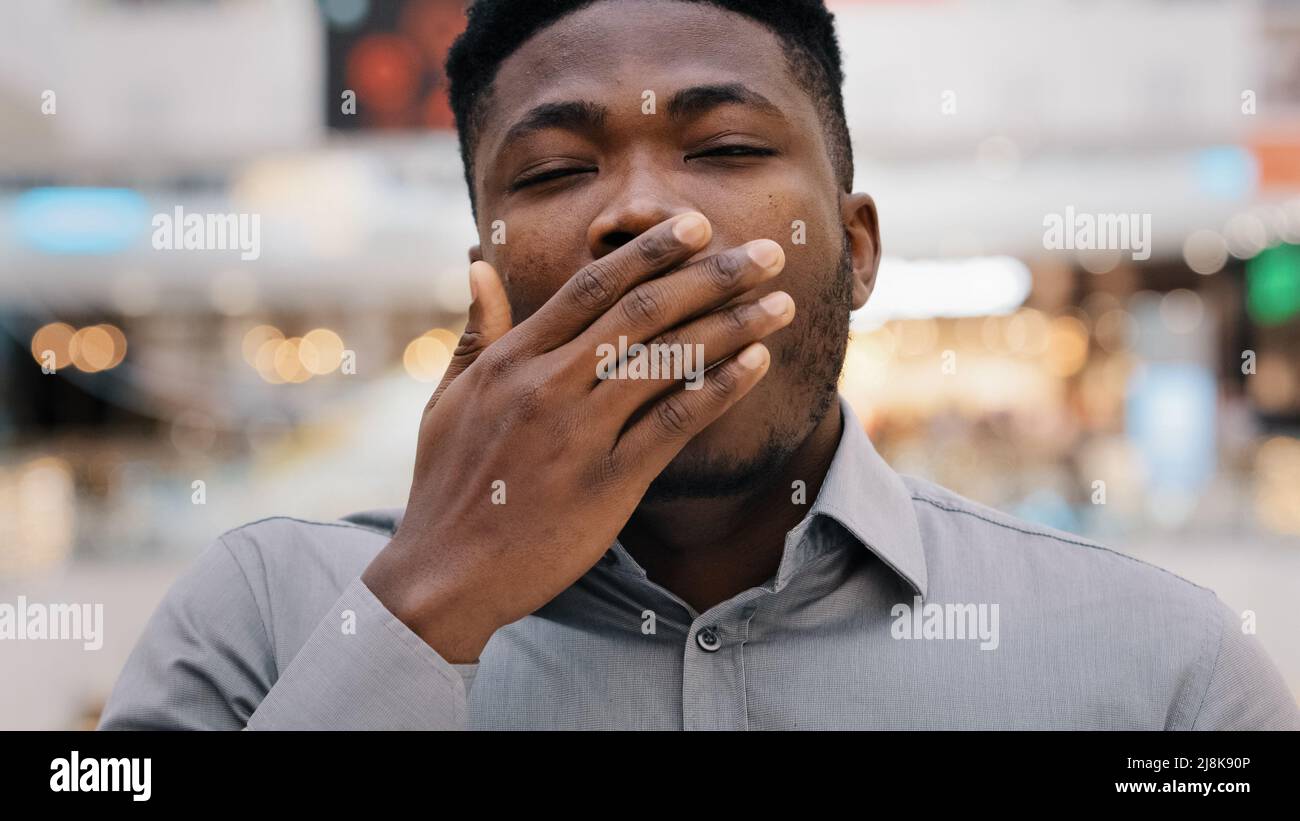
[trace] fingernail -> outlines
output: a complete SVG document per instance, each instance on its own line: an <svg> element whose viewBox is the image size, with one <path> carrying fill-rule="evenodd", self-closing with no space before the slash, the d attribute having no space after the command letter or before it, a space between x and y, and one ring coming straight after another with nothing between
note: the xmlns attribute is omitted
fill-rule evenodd
<svg viewBox="0 0 1300 821"><path fill-rule="evenodd" d="M708 230L707 220L701 215L692 213L681 218L674 223L672 231L679 242L689 246L701 244L706 238Z"/></svg>
<svg viewBox="0 0 1300 821"><path fill-rule="evenodd" d="M471 293L471 297L472 301L477 301L478 293L478 287L474 269L475 268L471 265L469 272L469 285Z"/></svg>
<svg viewBox="0 0 1300 821"><path fill-rule="evenodd" d="M737 357L738 362L744 367L751 370L756 370L762 367L767 360L768 356L768 352L765 346L760 343L753 343L741 352Z"/></svg>
<svg viewBox="0 0 1300 821"><path fill-rule="evenodd" d="M775 317L780 317L787 313L792 301L790 296L786 292L780 291L766 295L758 302L765 312Z"/></svg>
<svg viewBox="0 0 1300 821"><path fill-rule="evenodd" d="M784 257L782 247L772 240L756 240L746 245L746 251L749 257L762 268L769 270L779 267Z"/></svg>

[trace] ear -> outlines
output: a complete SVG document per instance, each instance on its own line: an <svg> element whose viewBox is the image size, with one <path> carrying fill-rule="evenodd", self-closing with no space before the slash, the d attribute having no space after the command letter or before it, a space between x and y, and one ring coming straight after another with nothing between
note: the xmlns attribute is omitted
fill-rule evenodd
<svg viewBox="0 0 1300 821"><path fill-rule="evenodd" d="M484 260L481 252L481 247L478 243L470 246L468 253L469 255L469 260L471 264Z"/></svg>
<svg viewBox="0 0 1300 821"><path fill-rule="evenodd" d="M881 256L880 239L876 206L871 196L864 193L841 193L841 215L845 231L849 240L852 264L853 282L853 308L858 309L865 305L874 288Z"/></svg>

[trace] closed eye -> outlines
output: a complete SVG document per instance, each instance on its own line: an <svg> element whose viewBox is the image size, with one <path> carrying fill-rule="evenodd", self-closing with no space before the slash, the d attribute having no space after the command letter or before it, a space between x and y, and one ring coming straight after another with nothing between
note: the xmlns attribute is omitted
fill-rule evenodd
<svg viewBox="0 0 1300 821"><path fill-rule="evenodd" d="M564 167L549 169L526 175L518 179L510 185L509 189L511 193L554 180L586 173L596 173L596 168L578 167Z"/></svg>
<svg viewBox="0 0 1300 821"><path fill-rule="evenodd" d="M773 156L777 153L774 149L745 145L723 145L696 152L686 156L685 160L714 157L722 158L735 157L762 157Z"/></svg>

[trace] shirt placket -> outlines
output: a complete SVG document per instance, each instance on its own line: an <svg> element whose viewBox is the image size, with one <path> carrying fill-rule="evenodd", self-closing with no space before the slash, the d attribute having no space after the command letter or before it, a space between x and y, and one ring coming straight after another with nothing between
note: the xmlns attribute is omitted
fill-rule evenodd
<svg viewBox="0 0 1300 821"><path fill-rule="evenodd" d="M746 676L743 647L749 636L749 628L757 603L751 600L763 591L747 591L744 600L734 599L701 615L692 622L684 647L682 694L683 730L746 730L748 726L746 694Z"/></svg>
<svg viewBox="0 0 1300 821"><path fill-rule="evenodd" d="M682 679L682 730L747 730L748 726L744 645L750 638L750 625L761 598L779 591L807 560L811 547L806 535L813 520L810 515L787 535L781 566L772 585L752 588L700 614L679 597L649 579L644 571L617 541L605 558L605 565L612 567L622 566L641 583L680 607L692 620L684 637Z"/></svg>

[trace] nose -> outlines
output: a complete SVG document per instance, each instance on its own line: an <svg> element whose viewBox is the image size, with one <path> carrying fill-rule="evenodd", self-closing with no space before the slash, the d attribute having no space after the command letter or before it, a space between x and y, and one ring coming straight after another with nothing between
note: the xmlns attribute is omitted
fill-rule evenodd
<svg viewBox="0 0 1300 821"><path fill-rule="evenodd" d="M598 259L622 246L650 228L676 215L696 210L686 203L674 202L668 197L656 193L640 192L628 192L624 190L624 195L608 205L590 224L587 238L592 259Z"/></svg>

